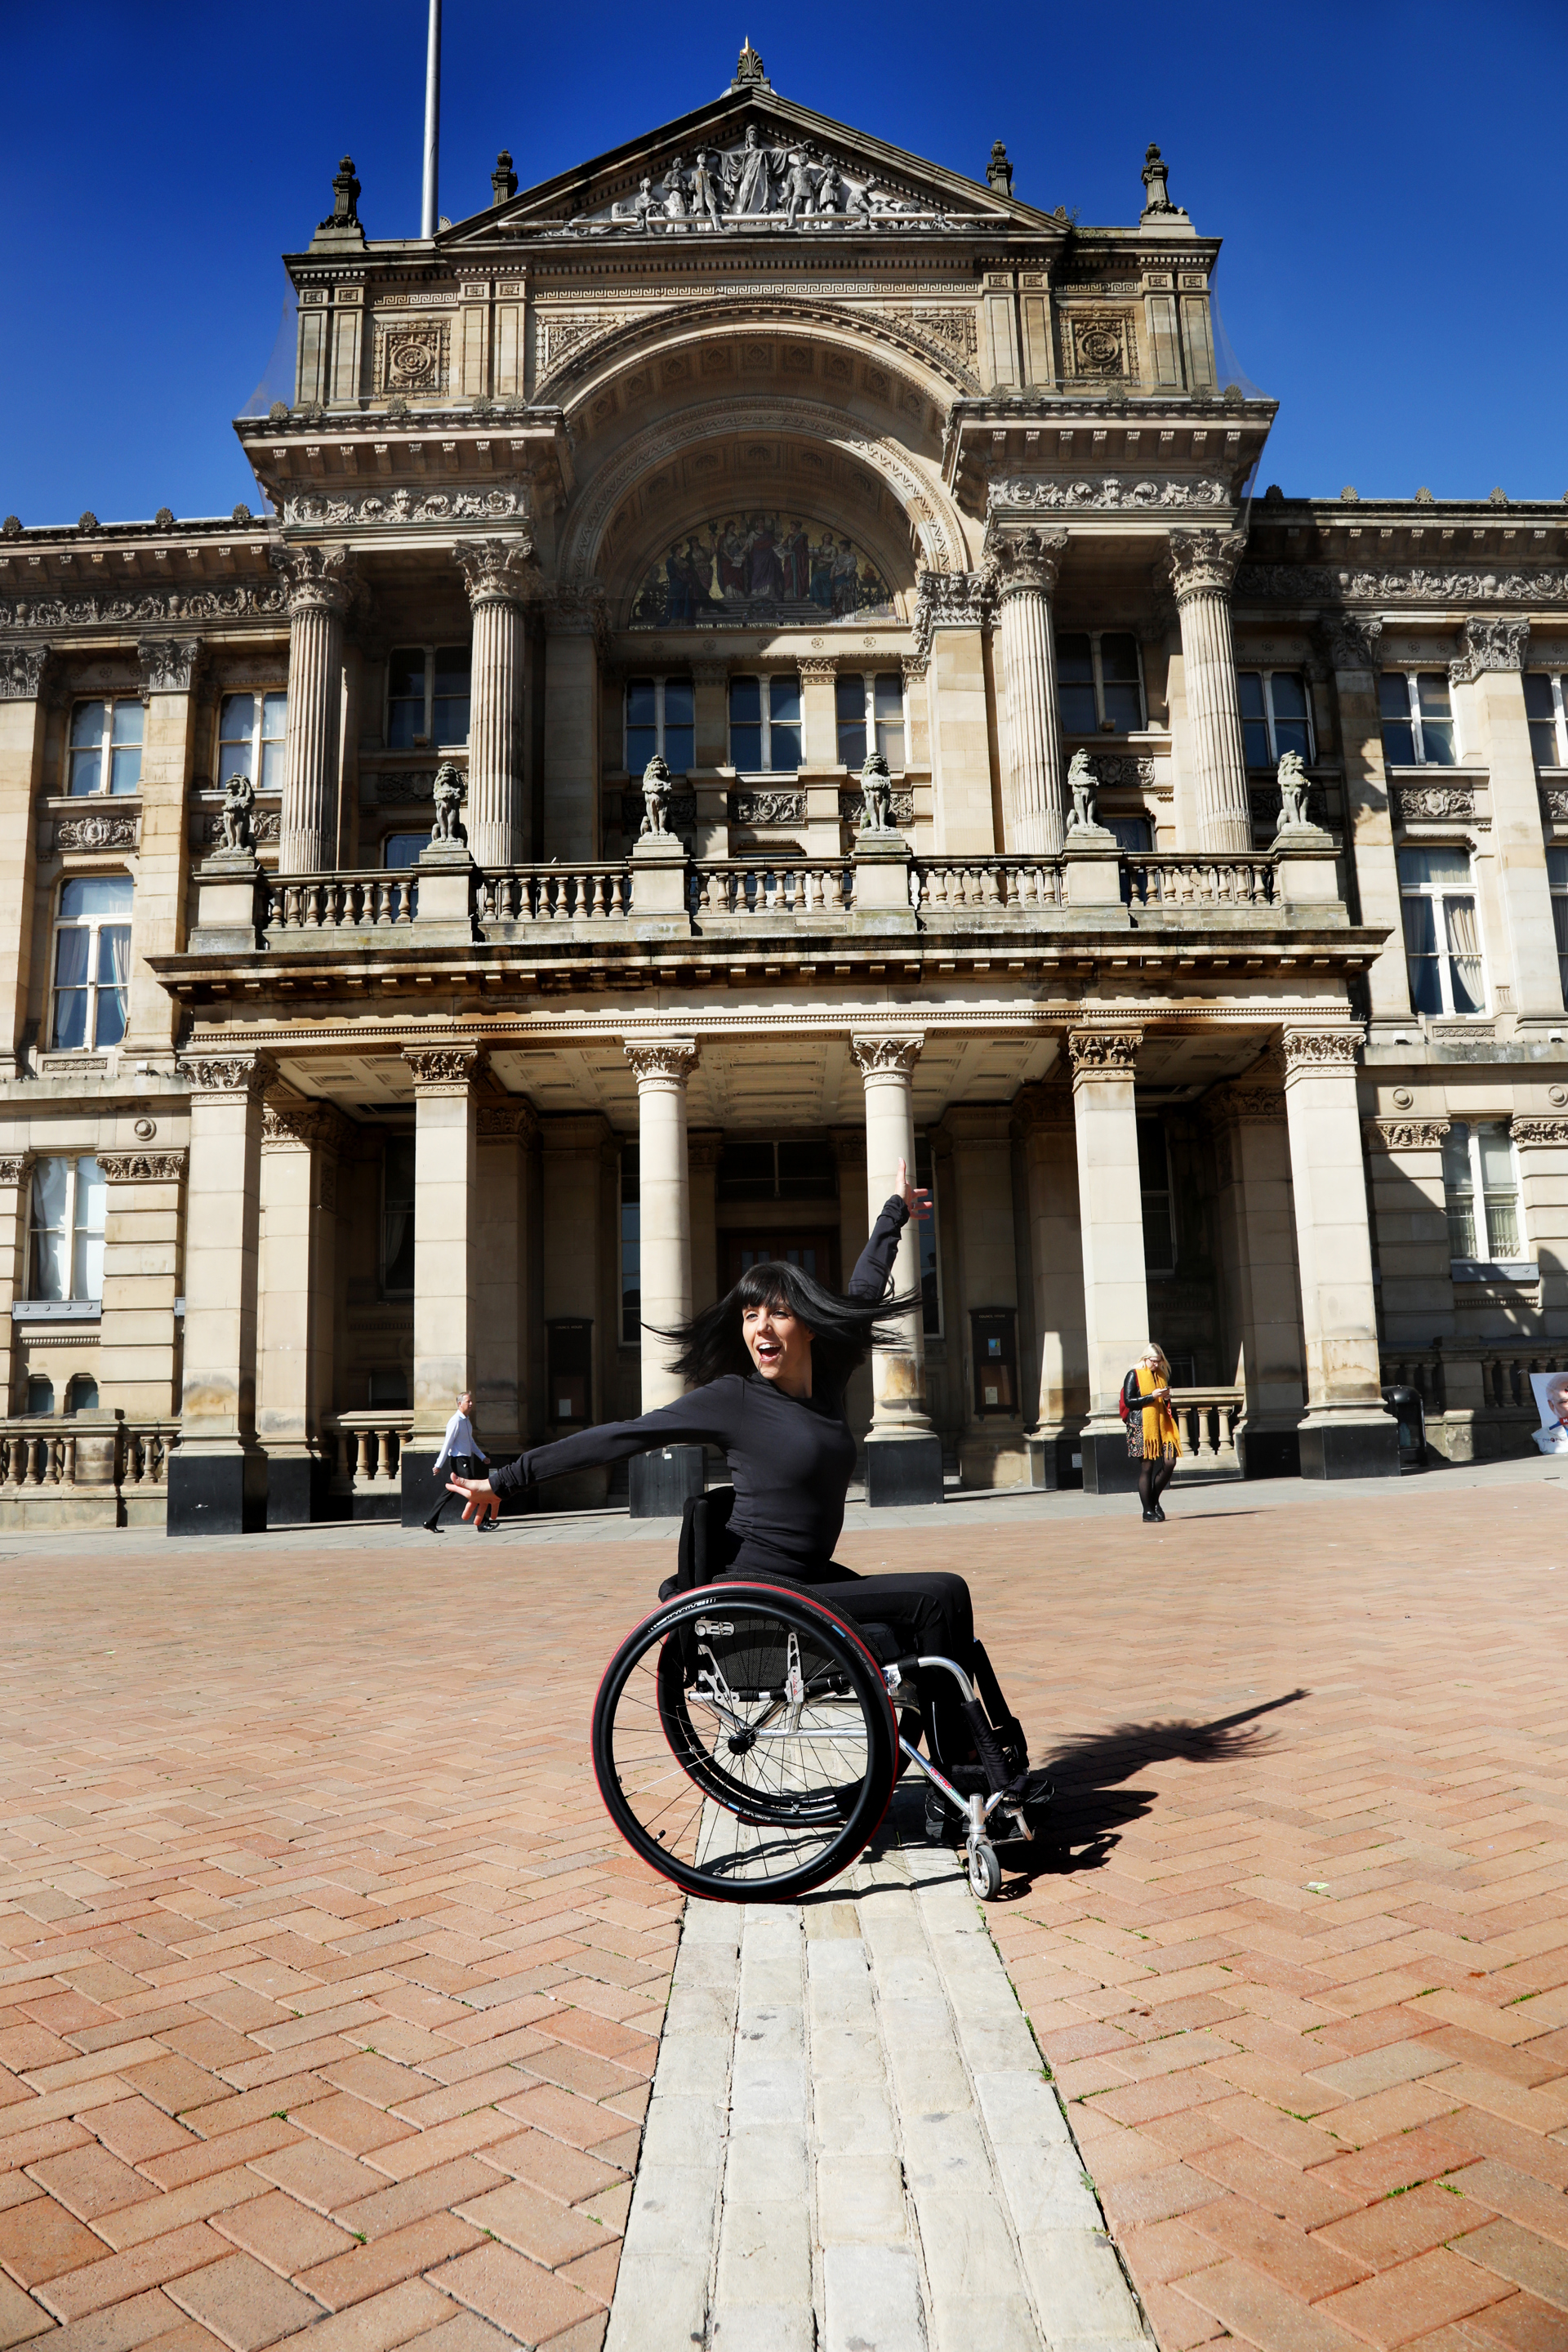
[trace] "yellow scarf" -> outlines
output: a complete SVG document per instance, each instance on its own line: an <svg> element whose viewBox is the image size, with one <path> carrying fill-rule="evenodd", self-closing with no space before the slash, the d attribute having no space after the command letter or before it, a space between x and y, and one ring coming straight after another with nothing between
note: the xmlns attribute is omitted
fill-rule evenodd
<svg viewBox="0 0 1568 2352"><path fill-rule="evenodd" d="M1150 1460L1176 1458L1182 1451L1179 1429L1167 1400L1142 1407L1142 1455ZM1146 1396L1157 1388L1167 1385L1164 1376L1144 1365L1136 1369L1140 1393Z"/></svg>

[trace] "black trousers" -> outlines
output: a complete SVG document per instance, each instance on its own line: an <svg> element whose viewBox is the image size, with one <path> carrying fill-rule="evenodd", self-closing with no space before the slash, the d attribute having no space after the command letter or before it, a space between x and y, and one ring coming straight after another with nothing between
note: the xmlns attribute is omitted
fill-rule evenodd
<svg viewBox="0 0 1568 2352"><path fill-rule="evenodd" d="M434 1530L439 1522L444 1509L448 1502L458 1500L447 1492L446 1482L450 1475L474 1479L483 1475L487 1465L475 1457L468 1455L451 1455L437 1475L437 1497L434 1510L424 1524Z"/></svg>

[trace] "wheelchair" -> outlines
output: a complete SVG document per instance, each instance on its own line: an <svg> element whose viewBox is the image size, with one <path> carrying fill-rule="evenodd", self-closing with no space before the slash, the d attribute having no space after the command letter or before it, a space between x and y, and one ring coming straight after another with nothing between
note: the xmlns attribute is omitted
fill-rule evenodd
<svg viewBox="0 0 1568 2352"><path fill-rule="evenodd" d="M1048 1843L1050 1790L1044 1775L1028 1773L1022 1735L977 1641L973 1681L952 1660L907 1653L894 1626L852 1622L835 1612L830 1593L756 1580L710 1580L709 1562L734 1493L725 1488L687 1503L679 1573L660 1588L660 1605L627 1635L606 1668L593 1711L592 1750L596 1784L617 1831L647 1864L691 1895L729 1902L793 1901L846 1870L870 1843L907 1769L927 1782L927 1835L963 1844L970 1888L985 1901L1001 1891L1000 1842ZM930 1702L935 1676L951 1676L983 1762L944 1765L937 1759ZM914 1746L923 1728L930 1755Z"/></svg>

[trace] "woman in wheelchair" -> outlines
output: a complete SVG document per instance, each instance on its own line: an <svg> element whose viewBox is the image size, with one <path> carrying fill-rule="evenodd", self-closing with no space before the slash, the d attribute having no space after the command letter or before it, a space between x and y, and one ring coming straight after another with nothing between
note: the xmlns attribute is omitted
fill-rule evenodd
<svg viewBox="0 0 1568 2352"><path fill-rule="evenodd" d="M751 1720L766 1697L741 1702L700 1616L679 1643L661 1633L659 1654L679 1656L685 1692L725 1683L726 1765L714 1765L711 1740L697 1742L688 1697L672 1715L668 1688L651 1701L666 1741L700 1788L709 1811L743 1786L746 1807L759 1804L761 1762L734 1763L764 1743L771 1824L804 1802L799 1750L805 1741L842 1745L838 1727L802 1729L812 1703L797 1654L802 1640L833 1650L833 1629L878 1675L907 1729L925 1732L929 1832L940 1835L948 1806L961 1807L970 1830L971 1874L983 1893L997 1874L984 1824L999 1801L1025 1802L1027 1763L1024 1740L974 1634L970 1593L963 1577L943 1571L863 1577L834 1559L857 1451L843 1410L846 1385L881 1327L918 1307L920 1298L888 1296L900 1235L911 1216L930 1215L929 1194L915 1192L900 1161L897 1192L885 1203L842 1298L787 1263L754 1265L719 1303L669 1334L689 1391L676 1402L630 1421L600 1425L530 1451L481 1479L452 1478L468 1519L499 1513L500 1497L566 1472L626 1459L676 1443L715 1444L725 1452L734 1486L731 1508L702 1511L704 1584L800 1595L805 1614L786 1627L787 1610L748 1626L749 1657L771 1656L802 1696L777 1704L781 1726L795 1714L787 1770L783 1729ZM695 1863L669 1874L702 1891L758 1895L755 1875L725 1853L718 1885ZM831 1874L793 1846L784 1873L763 1874L775 1895ZM621 1828L660 1869L679 1860L663 1832L645 1840L622 1819L602 1768L599 1780ZM891 1750L883 1803L913 1749L900 1733ZM845 1680L844 1659L820 1665L829 1682ZM693 1508L689 1505L683 1552L689 1561ZM734 1747L741 1716L747 1745Z"/></svg>

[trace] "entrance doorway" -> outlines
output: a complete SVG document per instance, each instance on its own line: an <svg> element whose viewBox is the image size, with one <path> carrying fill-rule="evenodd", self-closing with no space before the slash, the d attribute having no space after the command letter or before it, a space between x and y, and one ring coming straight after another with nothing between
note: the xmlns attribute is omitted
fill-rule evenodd
<svg viewBox="0 0 1568 2352"><path fill-rule="evenodd" d="M721 1237L727 1252L726 1288L731 1287L753 1264L778 1260L795 1265L828 1289L837 1292L838 1286L837 1236L827 1228L802 1231L773 1229L727 1232Z"/></svg>

